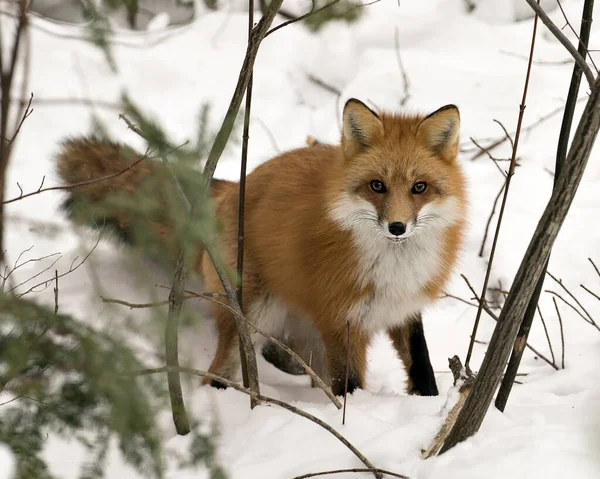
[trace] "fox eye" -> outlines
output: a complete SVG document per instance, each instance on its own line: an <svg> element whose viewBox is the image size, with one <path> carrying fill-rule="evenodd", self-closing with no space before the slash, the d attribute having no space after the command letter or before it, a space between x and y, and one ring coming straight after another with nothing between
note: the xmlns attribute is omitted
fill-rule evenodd
<svg viewBox="0 0 600 479"><path fill-rule="evenodd" d="M387 190L383 182L379 180L372 180L369 185L372 191L373 191L377 193L385 193Z"/></svg>
<svg viewBox="0 0 600 479"><path fill-rule="evenodd" d="M414 184L411 190L412 193L415 194L420 194L424 192L427 188L427 183L425 182L418 182Z"/></svg>

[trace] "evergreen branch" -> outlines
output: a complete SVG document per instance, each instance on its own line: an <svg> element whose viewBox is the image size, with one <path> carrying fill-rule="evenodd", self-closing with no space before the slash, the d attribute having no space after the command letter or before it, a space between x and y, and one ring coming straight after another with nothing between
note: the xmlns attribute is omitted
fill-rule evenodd
<svg viewBox="0 0 600 479"><path fill-rule="evenodd" d="M165 367L152 368L135 371L129 374L135 376L148 375L158 373L166 373L171 372L186 373L202 377L206 377L224 384L231 388L255 398L258 401L273 404L281 407L295 414L305 418L320 426L330 433L346 446L369 470L373 471L376 478L381 479L383 477L368 459L354 446L338 432L328 424L309 413L287 403L277 399L265 396L250 389L242 386L235 382L215 374L197 369L182 367L173 368L175 367L163 366Z"/></svg>

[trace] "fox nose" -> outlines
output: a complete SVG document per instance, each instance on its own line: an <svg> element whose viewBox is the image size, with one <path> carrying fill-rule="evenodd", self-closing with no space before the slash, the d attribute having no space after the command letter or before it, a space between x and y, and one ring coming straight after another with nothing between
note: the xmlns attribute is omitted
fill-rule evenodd
<svg viewBox="0 0 600 479"><path fill-rule="evenodd" d="M400 236L405 233L406 229L406 227L404 223L400 222L393 222L389 224L388 228L391 234L392 234L396 236Z"/></svg>

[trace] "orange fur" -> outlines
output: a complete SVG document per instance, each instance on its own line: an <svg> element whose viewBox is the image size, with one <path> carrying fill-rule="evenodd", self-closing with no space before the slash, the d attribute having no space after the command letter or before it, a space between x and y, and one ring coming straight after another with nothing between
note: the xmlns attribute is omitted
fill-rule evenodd
<svg viewBox="0 0 600 479"><path fill-rule="evenodd" d="M378 120L364 129L359 143L352 138L352 128L357 130L374 114L361 110L362 117L347 119L341 147L320 145L287 152L259 166L247 177L246 196L244 281L243 286L245 310L251 319L267 329L276 329L284 317L308 321L318 330L325 345L333 390L338 394L343 391L346 350L346 318L356 304L378 294L378 283L359 278L364 255L354 238L331 217L331 210L341 196L352 195L373 204L382 219L409 221L427 204L446 197L455 200L456 218L440 233L443 237L435 272L417 293L425 306L435 298L445 283L456 260L462 237L466 204L463 178L456 160L457 138L444 148L432 149L432 141L421 128L424 118L382 114ZM217 199L217 212L224 226L220 240L225 256L233 268L236 260L238 190L233 188ZM353 324L351 328L351 373L354 386L363 387L366 367L366 351L373 333L372 328ZM231 332L223 333L218 352L209 371L230 377L233 360L237 353L237 339ZM209 259L205 256L203 266L207 289L221 291L221 286ZM388 195L377 195L368 189L369 180L382 177L390 183ZM410 195L412 182L424 180L432 184L430 190L421 195ZM405 341L394 341L401 359L407 360ZM410 326L410 318L398 318L396 327ZM223 324L228 315L215 309ZM425 120L439 130L444 128L431 119ZM227 318L227 328L234 328L234 322ZM223 349L230 350L224 357Z"/></svg>
<svg viewBox="0 0 600 479"><path fill-rule="evenodd" d="M329 376L335 394L343 394L346 363L347 328L350 323L350 391L365 384L367 349L376 330L386 330L408 371L413 367L413 355L422 353L411 345L413 323L420 322L420 312L438 296L454 267L462 240L466 213L465 182L457 161L459 117L456 107L445 107L426 117L373 112L357 100L349 100L345 108L341 146L317 145L287 152L258 166L247 176L245 206L244 311L250 320L274 335L288 332L305 360L312 349L328 362L318 369ZM118 171L126 162L123 147L79 140L65 145L58 159L59 173L68 184ZM237 250L238 188L228 182L215 182L212 193L222 228L219 238L224 260L235 270ZM213 304L220 341L209 371L232 379L239 367L238 341L234 319L229 312ZM84 187L72 193L94 201L116 190L133 192L146 177L155 173L163 165L144 162L115 179ZM207 291L224 291L208 256L204 254L200 265ZM389 223L406 225L406 235L394 236ZM376 193L370 185L374 179L386 184L386 193ZM417 182L427 182L426 190L416 195L412 189ZM168 225L156 225L157 235L168 234ZM119 224L127 225L131 218L116 216ZM305 340L315 331L317 341ZM414 392L411 378L408 392Z"/></svg>

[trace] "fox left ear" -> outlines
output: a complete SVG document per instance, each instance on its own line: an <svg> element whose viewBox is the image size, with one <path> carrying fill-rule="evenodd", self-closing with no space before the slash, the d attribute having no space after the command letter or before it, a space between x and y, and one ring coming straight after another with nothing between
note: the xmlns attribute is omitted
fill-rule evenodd
<svg viewBox="0 0 600 479"><path fill-rule="evenodd" d="M354 98L350 98L346 103L343 112L342 148L345 156L349 158L372 145L375 141L383 136L384 130L383 125L377 114L369 108L362 102Z"/></svg>
<svg viewBox="0 0 600 479"><path fill-rule="evenodd" d="M458 152L458 141L460 125L460 117L458 108L454 105L446 105L427 116L419 125L417 129L417 133L422 139L427 147L447 161L450 161L455 158Z"/></svg>

